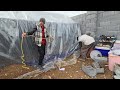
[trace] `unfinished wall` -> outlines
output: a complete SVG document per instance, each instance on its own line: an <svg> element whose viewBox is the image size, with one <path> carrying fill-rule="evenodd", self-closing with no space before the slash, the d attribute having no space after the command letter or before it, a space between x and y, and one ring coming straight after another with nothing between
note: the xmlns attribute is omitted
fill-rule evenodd
<svg viewBox="0 0 120 90"><path fill-rule="evenodd" d="M108 35L115 35L119 40L120 38L120 34L119 36L120 32L120 11L88 11L87 13L80 15L79 15L72 17L73 20L80 23L81 27L82 34L83 34L87 31L91 31L97 35L95 36L103 35L101 34Z"/></svg>

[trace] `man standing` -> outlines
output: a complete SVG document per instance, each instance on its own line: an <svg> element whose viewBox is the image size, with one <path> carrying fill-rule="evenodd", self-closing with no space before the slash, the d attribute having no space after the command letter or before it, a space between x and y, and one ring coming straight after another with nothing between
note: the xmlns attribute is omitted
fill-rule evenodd
<svg viewBox="0 0 120 90"><path fill-rule="evenodd" d="M87 32L89 33L87 33L83 35L78 38L80 44L81 52L82 53L80 53L83 59L85 59L89 56L91 49L93 49L95 45L95 40L92 36L91 38L91 33Z"/></svg>
<svg viewBox="0 0 120 90"><path fill-rule="evenodd" d="M37 46L39 54L39 61L38 65L40 65L41 69L43 65L43 61L45 53L46 42L46 38L50 37L49 36L47 33L45 25L45 18L41 18L39 21L39 24L34 27L33 30L34 31L24 33L23 32L22 37L26 37L28 35L33 35L34 33L35 37L35 42Z"/></svg>

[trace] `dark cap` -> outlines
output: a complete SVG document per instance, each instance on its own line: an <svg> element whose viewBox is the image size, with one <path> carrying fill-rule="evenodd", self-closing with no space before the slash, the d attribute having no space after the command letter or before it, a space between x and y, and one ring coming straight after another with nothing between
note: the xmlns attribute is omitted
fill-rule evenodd
<svg viewBox="0 0 120 90"><path fill-rule="evenodd" d="M89 32L85 32L87 33L85 34L90 36L92 34Z"/></svg>
<svg viewBox="0 0 120 90"><path fill-rule="evenodd" d="M45 25L45 18L40 18L40 20L39 21L44 23Z"/></svg>

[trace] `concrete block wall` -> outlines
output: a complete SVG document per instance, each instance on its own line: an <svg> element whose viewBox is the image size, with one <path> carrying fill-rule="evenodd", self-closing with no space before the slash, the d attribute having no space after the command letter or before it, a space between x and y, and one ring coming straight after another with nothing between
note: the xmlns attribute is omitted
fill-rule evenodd
<svg viewBox="0 0 120 90"><path fill-rule="evenodd" d="M81 31L83 35L86 31L88 31L93 32L96 36L103 35L101 34L108 35L113 35L117 37L119 40L120 38L120 11L88 11L87 13L80 15L79 15L72 17L73 20L79 23L80 23L81 27Z"/></svg>

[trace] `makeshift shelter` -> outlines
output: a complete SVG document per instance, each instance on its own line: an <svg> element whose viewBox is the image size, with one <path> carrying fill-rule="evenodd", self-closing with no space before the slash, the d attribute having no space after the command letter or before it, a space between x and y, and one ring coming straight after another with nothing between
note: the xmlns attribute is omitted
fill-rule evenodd
<svg viewBox="0 0 120 90"><path fill-rule="evenodd" d="M53 36L54 40L51 42L47 43L46 54L44 59L44 63L49 63L47 62L54 61L60 59L62 60L68 56L74 53L74 51L78 49L78 45L77 38L80 34L81 36L80 25L77 23L76 23L70 18L63 15L58 14L54 14L45 12L33 11L0 11L0 67L4 67L4 66L17 63L21 63L21 50L20 46L21 42L21 35L23 32L32 31L32 29L37 22L42 17L46 18L46 26L49 33L49 34ZM38 53L37 48L36 48L34 43L33 42L33 38L31 37L26 37L23 42L23 47L25 56L25 60L26 64L32 65L36 65L38 60Z"/></svg>

